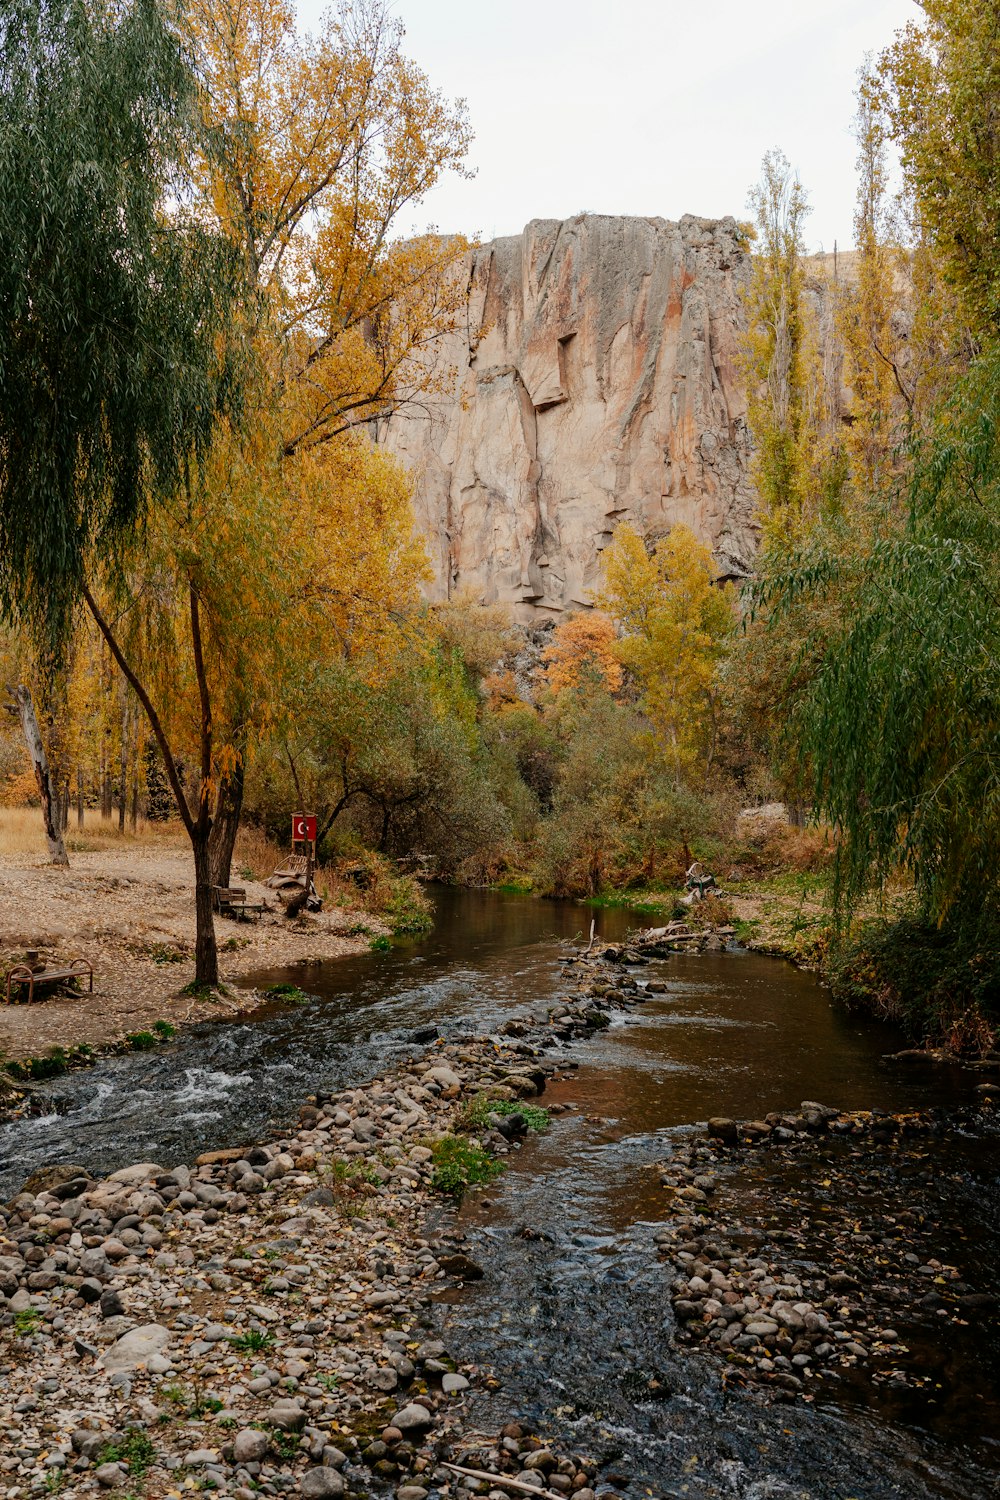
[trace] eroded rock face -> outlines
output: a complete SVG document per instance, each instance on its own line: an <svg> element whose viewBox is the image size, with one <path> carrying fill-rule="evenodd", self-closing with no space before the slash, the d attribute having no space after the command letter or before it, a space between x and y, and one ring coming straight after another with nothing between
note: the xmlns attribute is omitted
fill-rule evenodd
<svg viewBox="0 0 1000 1500"><path fill-rule="evenodd" d="M626 519L651 538L682 521L712 548L721 576L747 572L756 546L755 496L748 474L749 440L735 346L740 317L738 288L749 266L734 220L665 220L582 215L566 221L533 220L520 236L497 240L469 256L468 331L440 351L443 391L389 418L378 438L416 471L416 512L434 566L433 598L469 590L483 602L505 601L524 622L587 605L599 578L599 558L617 523Z"/></svg>

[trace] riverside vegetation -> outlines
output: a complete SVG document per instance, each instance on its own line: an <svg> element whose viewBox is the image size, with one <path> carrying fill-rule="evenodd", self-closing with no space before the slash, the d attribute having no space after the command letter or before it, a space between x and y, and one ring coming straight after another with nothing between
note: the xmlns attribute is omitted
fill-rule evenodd
<svg viewBox="0 0 1000 1500"><path fill-rule="evenodd" d="M378 949L427 925L414 874L634 905L671 916L693 859L715 870L722 891L685 912L702 945L721 949L734 934L823 967L837 993L994 1067L998 1013L996 576L1000 389L996 14L986 0L921 0L921 18L861 72L858 95L859 192L852 274L815 295L804 270L805 191L776 150L751 195L742 351L762 534L755 574L737 590L686 526L652 538L620 524L603 552L591 609L539 632L464 597L429 606L407 474L370 439L376 419L435 393L437 349L465 315L461 236L400 234L441 176L466 171L469 122L405 54L402 31L384 0L348 0L305 39L286 0L9 0L0 29L0 668L22 731L0 739L4 802L36 805L55 881L79 858L68 825L173 821L189 848L191 1007L226 1000L211 892L240 873L240 835L284 837L291 806L317 813L322 878L351 911L349 941ZM433 1299L482 1274L453 1215L463 1195L498 1178L506 1158L550 1117L536 1096L577 1059L551 1051L602 1033L656 992L631 974L642 953L620 948L572 955L567 990L547 1016L509 1016L491 1036L449 1036L367 1083L316 1096L267 1138L184 1162L135 1162L99 1181L79 1162L46 1168L0 1209L0 1479L10 1500L51 1494L360 1496L392 1487L398 1500L483 1493L614 1499L630 1480L520 1416L517 1396L433 1335ZM992 1311L992 1293L928 1250L908 1146L990 1126L996 1089L984 1084L964 1117L843 1113L828 1101L675 1139L658 1171L666 1326L724 1372L719 1397L795 1407L860 1366L892 1389L920 1381L909 1328L967 1322ZM865 1228L841 1222L837 1205L855 1172L882 1201ZM726 1198L734 1182L775 1197L797 1229ZM156 1005L129 1045L151 1052L174 1024ZM168 976L177 946L158 940L140 956ZM831 1215L799 1241L804 1198ZM899 201L888 190L893 150L903 169ZM659 1478L676 1494L691 1470Z"/></svg>
<svg viewBox="0 0 1000 1500"><path fill-rule="evenodd" d="M0 600L6 625L0 653L33 754L30 772L14 735L1 737L5 801L38 800L52 858L64 861L69 813L180 819L195 861L195 983L207 991L220 980L210 887L229 884L241 824L283 835L290 805L317 812L322 858L348 870L368 852L415 859L444 878L614 899L670 896L696 856L724 875L754 863L738 810L780 801L817 834L790 834L768 898L782 900L797 867L831 902L811 949L843 996L900 1018L918 1036L989 1048L996 1018L995 722L997 438L996 247L983 229L999 176L987 120L997 84L989 5L935 0L859 78L856 246L847 275L814 293L802 254L807 195L776 150L752 193L742 353L763 528L756 575L738 595L684 525L650 539L621 524L605 551L593 610L535 634L462 597L432 608L419 597L426 566L403 470L368 440L366 422L430 391L441 373L428 357L461 317L460 237L395 238L399 218L444 173L465 171L469 123L404 54L401 30L381 4L347 5L310 41L299 37L288 5L204 0L168 14L153 0L107 12L82 0L24 1L3 26L4 316L0 323ZM891 153L902 161L902 195L889 196ZM52 390L86 390L87 402L51 404ZM97 260L117 268L113 282L79 272ZM41 224L60 252L37 259ZM128 340L106 334L128 308ZM291 124L282 109L290 90L301 103ZM82 142L93 170L75 172Z"/></svg>

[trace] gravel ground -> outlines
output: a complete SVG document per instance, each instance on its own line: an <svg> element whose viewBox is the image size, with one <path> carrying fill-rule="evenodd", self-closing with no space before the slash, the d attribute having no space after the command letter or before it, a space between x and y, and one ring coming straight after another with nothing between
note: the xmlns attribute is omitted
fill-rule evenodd
<svg viewBox="0 0 1000 1500"><path fill-rule="evenodd" d="M539 1050L552 1039L590 1034L608 1024L608 1011L642 999L631 979L594 988L584 965L573 995L548 1019L510 1019L496 1036L451 1039L374 1082L305 1104L287 1133L234 1150L208 1153L191 1164L137 1163L96 1182L71 1162L43 1168L0 1213L0 1497L113 1493L176 1498L203 1489L245 1500L261 1495L342 1496L393 1492L398 1500L477 1493L595 1500L594 1463L583 1454L552 1451L524 1425L512 1421L494 1434L466 1430L464 1392L492 1379L429 1336L428 1309L435 1291L483 1275L461 1248L464 1238L435 1188L433 1144L454 1127L457 1113L482 1093L507 1106L467 1137L499 1157L514 1149L528 1125L516 1104L539 1093L558 1065Z"/></svg>

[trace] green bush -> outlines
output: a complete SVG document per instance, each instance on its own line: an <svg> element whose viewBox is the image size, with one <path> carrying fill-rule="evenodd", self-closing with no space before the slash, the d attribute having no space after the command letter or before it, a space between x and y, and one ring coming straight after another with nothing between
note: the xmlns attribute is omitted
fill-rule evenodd
<svg viewBox="0 0 1000 1500"><path fill-rule="evenodd" d="M432 1147L433 1169L431 1184L434 1190L460 1199L467 1187L492 1181L503 1172L503 1165L482 1148L458 1136L450 1135L435 1141Z"/></svg>
<svg viewBox="0 0 1000 1500"><path fill-rule="evenodd" d="M468 1103L459 1116L458 1128L465 1131L476 1130L484 1127L490 1114L506 1117L516 1113L522 1116L530 1130L541 1131L549 1127L551 1119L548 1109L516 1100L497 1099L486 1093L481 1093Z"/></svg>
<svg viewBox="0 0 1000 1500"><path fill-rule="evenodd" d="M285 982L281 982L267 988L264 992L266 997L285 1001L292 1004L303 1005L309 1002L310 996L296 985Z"/></svg>
<svg viewBox="0 0 1000 1500"><path fill-rule="evenodd" d="M133 1428L119 1441L109 1444L98 1454L96 1462L98 1466L106 1463L123 1462L128 1466L130 1478L141 1478L156 1460L156 1451L147 1434L138 1428Z"/></svg>
<svg viewBox="0 0 1000 1500"><path fill-rule="evenodd" d="M832 945L825 969L834 996L850 1007L871 1011L899 1024L911 1039L931 1044L943 1043L960 1052L982 1052L994 1047L1000 1019L1000 931L972 933L965 925L946 923L939 926L914 913L892 921L869 921Z"/></svg>
<svg viewBox="0 0 1000 1500"><path fill-rule="evenodd" d="M132 1050L140 1051L151 1050L157 1046L158 1038L153 1032L143 1030L135 1033L127 1034L125 1039Z"/></svg>

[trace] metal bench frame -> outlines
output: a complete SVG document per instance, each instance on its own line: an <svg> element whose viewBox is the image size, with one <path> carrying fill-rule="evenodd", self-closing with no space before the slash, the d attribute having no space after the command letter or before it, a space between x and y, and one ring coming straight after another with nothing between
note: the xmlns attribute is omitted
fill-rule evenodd
<svg viewBox="0 0 1000 1500"><path fill-rule="evenodd" d="M28 1004L33 1001L36 987L44 988L73 979L87 977L89 982L89 993L93 994L93 964L84 958L76 958L69 961L63 969L43 970L33 970L28 964L20 964L13 966L7 975L6 982L5 1003L9 1006L12 1002L11 989L14 984L28 985Z"/></svg>

